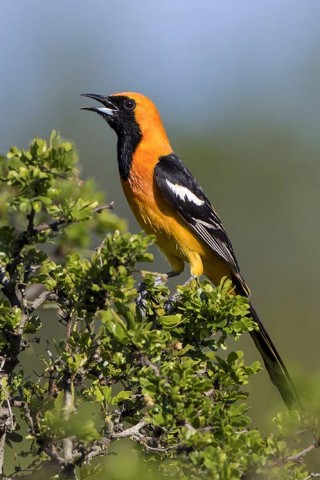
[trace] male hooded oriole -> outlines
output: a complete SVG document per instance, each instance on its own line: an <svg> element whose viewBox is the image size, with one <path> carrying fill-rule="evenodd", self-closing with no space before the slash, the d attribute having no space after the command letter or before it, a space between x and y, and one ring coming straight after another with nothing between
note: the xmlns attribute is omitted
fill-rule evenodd
<svg viewBox="0 0 320 480"><path fill-rule="evenodd" d="M230 241L215 210L199 184L187 168L172 150L158 111L152 101L144 95L130 92L125 92L107 96L88 94L82 94L99 102L102 106L82 108L99 113L115 131L118 137L117 150L118 163L122 186L128 202L138 222L147 233L155 235L157 245L167 258L173 270L168 273L168 277L180 274L184 268L184 262L189 262L192 276L206 275L214 284L218 285L222 277L227 277L232 280L236 293L250 298L250 292L242 276ZM260 329L250 333L262 357L272 382L276 385L284 401L290 409L300 405L294 385L281 358L250 302L250 314Z"/></svg>

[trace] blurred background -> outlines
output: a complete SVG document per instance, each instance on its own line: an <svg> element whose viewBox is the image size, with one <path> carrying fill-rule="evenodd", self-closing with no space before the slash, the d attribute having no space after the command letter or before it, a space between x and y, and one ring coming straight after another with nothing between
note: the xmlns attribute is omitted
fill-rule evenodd
<svg viewBox="0 0 320 480"><path fill-rule="evenodd" d="M275 0L224 0L166 0L133 2L129 0L57 0L50 2L17 0L10 2L1 1L0 34L1 84L0 151L5 153L11 145L24 146L36 135L47 137L54 127L77 144L84 178L92 177L115 203L115 211L128 219L132 232L139 229L123 197L117 172L115 135L97 115L78 110L89 101L80 97L80 93L108 94L120 91L138 91L150 96L159 107L174 149L198 179L218 210L236 251L243 274L251 287L255 305L295 379L320 373L319 339L320 335L319 277L320 207L320 56L319 1ZM277 394L263 371L250 386L253 426L271 427L265 424L265 411L276 411L281 405ZM249 337L236 346L244 349L250 361L259 358ZM167 263L156 253L155 270L167 271Z"/></svg>

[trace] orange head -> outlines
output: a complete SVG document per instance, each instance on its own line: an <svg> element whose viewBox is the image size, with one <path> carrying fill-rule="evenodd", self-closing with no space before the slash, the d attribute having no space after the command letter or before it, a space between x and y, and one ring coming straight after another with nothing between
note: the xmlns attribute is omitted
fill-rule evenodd
<svg viewBox="0 0 320 480"><path fill-rule="evenodd" d="M89 110L97 113L102 116L116 133L118 137L118 159L120 174L123 180L127 180L129 177L134 154L138 148L149 161L156 163L161 156L170 154L172 150L159 113L155 105L151 100L140 93L128 92L124 92L106 96L87 93L82 96L92 98L102 104L102 106L96 107L84 107L83 110Z"/></svg>
<svg viewBox="0 0 320 480"><path fill-rule="evenodd" d="M92 107L85 107L82 109L93 111L102 116L115 131L118 137L118 158L121 176L124 179L128 178L132 157L139 144L145 150L152 150L159 155L169 154L172 150L164 128L161 119L159 112L153 102L147 97L139 93L129 92L124 92L106 96L91 94L82 95L91 98L102 104L102 106ZM126 163L127 168L120 168Z"/></svg>
<svg viewBox="0 0 320 480"><path fill-rule="evenodd" d="M149 141L152 136L155 141L155 137L162 137L162 141L169 143L159 112L153 102L147 97L139 93L131 92L114 93L109 96L105 96L93 94L84 94L82 95L96 100L102 104L102 107L85 107L82 109L93 111L102 116L115 131L118 136L138 136L138 131L143 141Z"/></svg>

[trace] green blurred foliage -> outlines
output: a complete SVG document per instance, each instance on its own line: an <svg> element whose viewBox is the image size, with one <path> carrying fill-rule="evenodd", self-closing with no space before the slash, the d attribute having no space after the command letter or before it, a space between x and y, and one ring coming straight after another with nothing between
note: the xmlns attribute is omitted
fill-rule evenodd
<svg viewBox="0 0 320 480"><path fill-rule="evenodd" d="M251 427L245 387L260 368L258 362L247 364L241 351L226 352L228 338L239 339L242 334L257 327L249 317L247 299L231 295L232 284L224 279L216 289L208 281L191 283L180 287L172 300L168 286L149 274L145 274L143 287L136 288L134 276L141 262L150 262L153 258L147 250L154 240L142 234L124 233L125 223L112 213L92 181L82 182L79 177L74 147L53 132L48 142L38 138L33 141L29 150L11 149L7 157L1 159L0 236L0 303L1 325L0 337L1 377L1 436L15 452L15 461L5 465L5 472L16 471L9 478L88 478L133 479L144 478L159 479L174 476L183 479L205 478L227 480L245 478L286 479L307 479L309 474L300 456L290 458L303 448L299 428L309 429L318 438L316 406L310 420L297 411L280 413L275 420L276 433L268 436ZM19 363L22 352L38 341L46 345L46 350L37 366L37 378L31 377ZM63 335L48 339L42 326L45 317L41 307L51 308L54 312L53 321L63 325Z"/></svg>

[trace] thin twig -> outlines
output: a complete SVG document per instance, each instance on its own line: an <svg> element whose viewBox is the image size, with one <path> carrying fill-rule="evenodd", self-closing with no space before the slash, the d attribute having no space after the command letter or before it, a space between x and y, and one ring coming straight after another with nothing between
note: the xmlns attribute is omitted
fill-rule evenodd
<svg viewBox="0 0 320 480"><path fill-rule="evenodd" d="M68 219L60 219L50 223L44 223L34 228L32 233L35 235L47 230L56 231L70 224L78 223L82 220ZM110 203L105 205L99 206L93 209L92 212L95 213L100 213L104 210L109 209L113 209L114 205L114 202L110 202Z"/></svg>
<svg viewBox="0 0 320 480"><path fill-rule="evenodd" d="M29 429L32 435L36 434L35 433L35 427L34 423L29 407L27 403L25 402L24 406L23 404L23 408L25 416L25 417L29 425Z"/></svg>
<svg viewBox="0 0 320 480"><path fill-rule="evenodd" d="M70 351L70 347L69 343L70 337L72 331L73 321L72 317L69 313L68 315L65 319L66 323L66 351Z"/></svg>
<svg viewBox="0 0 320 480"><path fill-rule="evenodd" d="M158 367L154 364L151 361L147 356L140 352L138 354L140 358L141 363L146 366L151 368L153 371L156 377L158 377L160 376L160 372Z"/></svg>
<svg viewBox="0 0 320 480"><path fill-rule="evenodd" d="M10 423L11 423L10 430L13 431L15 426L14 418L13 415L9 399L6 400L8 411L9 411Z"/></svg>
<svg viewBox="0 0 320 480"><path fill-rule="evenodd" d="M320 473L312 473L314 472L311 473L306 477L302 480L310 480L314 478L320 478Z"/></svg>
<svg viewBox="0 0 320 480"><path fill-rule="evenodd" d="M167 447L154 447L149 445L144 441L140 438L136 438L136 439L143 447L149 451L162 453L164 452L168 452L168 451L177 449L181 444L180 443L178 444Z"/></svg>
<svg viewBox="0 0 320 480"><path fill-rule="evenodd" d="M288 457L287 460L290 461L298 462L301 461L304 456L316 448L318 448L320 445L320 439L317 439L314 443L310 445L294 455Z"/></svg>

